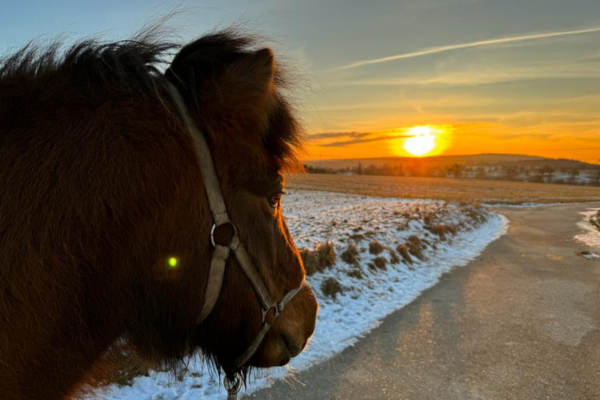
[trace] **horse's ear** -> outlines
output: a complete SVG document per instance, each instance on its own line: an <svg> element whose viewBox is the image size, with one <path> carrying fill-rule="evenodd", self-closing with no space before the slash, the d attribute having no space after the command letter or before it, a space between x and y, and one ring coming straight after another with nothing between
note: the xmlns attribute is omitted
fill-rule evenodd
<svg viewBox="0 0 600 400"><path fill-rule="evenodd" d="M226 72L229 82L225 83L235 85L239 94L253 96L268 97L274 85L275 69L275 63L273 51L269 48L265 48L244 56L234 62L227 68Z"/></svg>
<svg viewBox="0 0 600 400"><path fill-rule="evenodd" d="M206 93L207 97L215 99L227 114L229 118L233 118L243 125L249 123L254 125L258 124L262 126L266 124L273 93L276 67L272 49L266 48L243 56L226 67L222 75L218 76L210 90L214 93Z"/></svg>
<svg viewBox="0 0 600 400"><path fill-rule="evenodd" d="M224 57L197 51L193 47L184 49L175 58L170 68L173 82L186 92L196 92L191 94L190 99L200 100L198 111L204 123L220 131L231 129L243 131L263 131L267 123L273 96L273 90L275 82L276 68L273 51L267 48L252 52L241 52L233 59L228 60Z"/></svg>

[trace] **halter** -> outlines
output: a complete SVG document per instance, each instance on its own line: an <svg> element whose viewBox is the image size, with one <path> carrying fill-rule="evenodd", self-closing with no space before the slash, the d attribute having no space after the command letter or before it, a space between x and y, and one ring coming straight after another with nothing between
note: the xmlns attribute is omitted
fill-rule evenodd
<svg viewBox="0 0 600 400"><path fill-rule="evenodd" d="M287 292L279 302L273 300L244 245L240 240L236 227L229 219L218 179L206 140L188 110L179 91L169 80L165 79L167 89L185 125L192 137L208 200L209 207L213 218L213 224L210 235L210 241L214 249L210 265L203 306L196 323L201 324L211 312L219 297L222 286L226 263L232 252L255 291L261 306L261 329L257 336L248 349L233 362L236 370L231 379L225 377L225 386L229 393L230 398L234 399L241 385L241 377L237 371L246 364L256 351L270 328L273 322L286 306L305 286L305 277L298 287ZM232 232L229 243L219 243L215 238L215 234L219 229L227 226L231 227Z"/></svg>

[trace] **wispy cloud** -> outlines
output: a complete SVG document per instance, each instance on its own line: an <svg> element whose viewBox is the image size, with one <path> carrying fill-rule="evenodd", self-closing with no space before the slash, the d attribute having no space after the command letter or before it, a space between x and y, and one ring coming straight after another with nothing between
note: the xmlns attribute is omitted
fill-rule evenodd
<svg viewBox="0 0 600 400"><path fill-rule="evenodd" d="M558 37L566 36L587 34L600 32L600 26L586 29L568 31L550 32L511 37L451 45L431 48L409 53L405 53L376 59L360 61L336 68L336 70L347 69L397 60L419 57L427 55L468 48L487 46L501 44Z"/></svg>
<svg viewBox="0 0 600 400"><path fill-rule="evenodd" d="M413 86L436 87L452 87L486 85L491 85L501 83L539 80L584 79L582 78L596 79L600 77L600 58L593 60L588 58L584 60L571 61L560 63L556 62L548 63L531 63L517 66L511 65L479 63L471 63L468 67L455 71L433 73L428 76L422 74L414 77L371 78L352 80L339 83L340 86Z"/></svg>
<svg viewBox="0 0 600 400"><path fill-rule="evenodd" d="M394 139L411 137L414 135L398 134L393 134L391 135L386 135L367 138L357 138L344 141L339 141L323 144L318 145L324 147L343 147L363 143L391 140Z"/></svg>
<svg viewBox="0 0 600 400"><path fill-rule="evenodd" d="M343 137L347 137L357 139L364 138L372 133L366 132L321 132L319 133L315 133L308 136L308 140L311 141L325 139L334 139Z"/></svg>

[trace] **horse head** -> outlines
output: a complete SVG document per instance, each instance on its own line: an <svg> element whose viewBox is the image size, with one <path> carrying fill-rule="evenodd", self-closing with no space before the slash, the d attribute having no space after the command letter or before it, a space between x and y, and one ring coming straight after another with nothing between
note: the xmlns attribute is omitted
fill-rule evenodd
<svg viewBox="0 0 600 400"><path fill-rule="evenodd" d="M291 109L280 90L285 81L278 67L271 49L247 50L246 39L228 34L217 34L204 37L182 48L172 61L165 77L177 92L173 97L181 96L178 106L186 109L173 114L183 117L176 126L180 133L187 130L205 143L206 152L196 152L196 157L212 159L216 189L208 186L206 179L197 181L197 196L204 200L210 190L222 193L223 209L227 210L227 223L211 234L227 248L233 235L244 245L246 255L225 256L223 277L212 280L211 260L205 258L186 263L187 271L180 274L179 280L194 282L196 300L190 304L191 315L198 314L197 307L204 303L190 346L198 345L220 366L228 372L253 366L261 367L282 366L302 351L314 329L317 306L312 290L304 283L304 271L301 258L288 229L282 211L282 199L284 192L284 171L300 166L295 154L300 143L299 130ZM218 221L211 221L211 204L204 202L194 223L204 227L221 227ZM276 301L295 289L294 296L285 309L277 310ZM204 233L200 240L204 257L212 252L208 234ZM167 254L170 264L160 261L167 268L180 261L176 254ZM203 166L200 159L200 175L211 169L210 161ZM241 265L241 259L249 259L250 266ZM260 300L262 296L267 296L272 305ZM262 281L262 289L258 289L256 281ZM190 125L195 125L198 129L190 131ZM247 268L254 269L250 277Z"/></svg>

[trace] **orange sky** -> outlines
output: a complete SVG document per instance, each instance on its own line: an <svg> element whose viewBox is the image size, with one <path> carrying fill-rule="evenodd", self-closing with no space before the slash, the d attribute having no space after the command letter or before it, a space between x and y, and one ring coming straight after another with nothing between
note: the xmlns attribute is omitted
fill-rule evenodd
<svg viewBox="0 0 600 400"><path fill-rule="evenodd" d="M203 0L201 8L179 13L169 23L183 43L217 26L239 25L243 29L276 39L265 44L273 48L280 65L288 66L297 79L299 91L291 102L303 104L297 109L309 135L306 159L380 157L404 154L402 148L408 129L415 126L442 126L452 133L445 136L447 144L434 152L451 155L486 153L512 153L600 162L600 0L380 0L376 1L340 0L271 1ZM108 40L126 38L139 29L141 21L160 12L163 0L86 2L58 1L30 6L28 2L9 2L0 13L0 54L20 47L35 38L99 36Z"/></svg>
<svg viewBox="0 0 600 400"><path fill-rule="evenodd" d="M307 159L382 157L407 154L402 148L409 128L417 126L442 126L450 133L441 135L445 143L430 154L463 155L486 153L503 153L574 159L600 164L600 24L587 17L588 13L600 13L600 2L584 2L578 11L561 1L546 7L542 0L506 0L506 7L494 8L490 3L477 2L466 7L451 1L423 11L393 29L400 34L387 39L373 31L369 47L349 48L340 61L331 61L327 68L315 69L315 94L311 95L306 112L310 139Z"/></svg>
<svg viewBox="0 0 600 400"><path fill-rule="evenodd" d="M553 158L570 158L600 164L600 139L600 130L594 127L585 135L572 135L560 132L561 126L548 126L542 138L525 127L517 129L496 123L481 122L432 125L438 132L435 136L435 148L426 156L441 155L462 155L488 153L519 154L541 156ZM403 148L410 135L410 127L386 131L362 132L335 132L336 136L320 138L318 133L308 142L306 159L326 159L369 158L397 156L414 156Z"/></svg>

